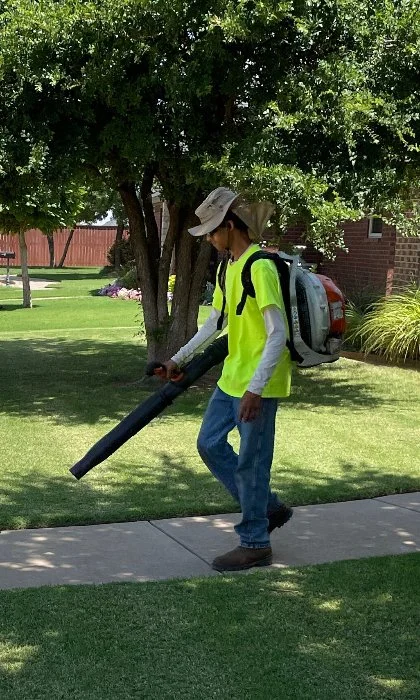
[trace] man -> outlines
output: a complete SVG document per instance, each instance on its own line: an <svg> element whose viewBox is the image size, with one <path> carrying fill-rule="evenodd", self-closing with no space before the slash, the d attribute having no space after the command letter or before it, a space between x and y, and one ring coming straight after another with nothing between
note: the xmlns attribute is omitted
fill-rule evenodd
<svg viewBox="0 0 420 700"><path fill-rule="evenodd" d="M245 262L260 247L251 239L260 237L274 208L268 202L248 205L237 194L226 188L220 187L213 191L195 212L202 223L189 231L192 236L204 236L220 252L228 251L230 256L225 279L225 323L228 327L229 354L225 360L221 377L208 405L197 442L199 454L209 469L239 503L242 511L242 521L234 528L240 539L239 547L213 560L213 568L219 571L239 570L271 564L270 531L287 523L292 515L292 509L283 504L269 486L275 434L275 421L278 399L290 395L291 361L287 346L286 320L277 269L271 260L256 260L250 268L256 298L248 297L241 315L235 313L242 294L241 272ZM168 379L199 348L213 339L220 331L218 324L223 306L223 292L217 282L210 317L196 335L165 364ZM240 434L239 454L235 453L227 439L228 434L235 426Z"/></svg>

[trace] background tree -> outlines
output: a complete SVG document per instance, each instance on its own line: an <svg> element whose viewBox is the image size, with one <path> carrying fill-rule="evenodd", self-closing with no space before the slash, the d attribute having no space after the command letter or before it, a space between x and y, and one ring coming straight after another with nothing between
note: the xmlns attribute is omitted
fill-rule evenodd
<svg viewBox="0 0 420 700"><path fill-rule="evenodd" d="M49 267L54 269L55 265L55 251L54 238L53 233L47 233L45 234L46 236L48 245L49 257Z"/></svg>
<svg viewBox="0 0 420 700"><path fill-rule="evenodd" d="M223 183L238 188L251 196L267 196L277 204L277 228L299 221L307 223L307 237L325 252L332 252L341 239L339 222L375 210L396 214L408 206L413 183L418 177L418 115L416 106L419 33L418 10L416 0L379 0L374 6L363 0L262 1L246 0L226 1L102 0L35 3L31 0L4 0L0 24L2 103L0 117L17 138L25 129L72 178L81 171L93 173L120 194L128 219L141 289L149 355L167 355L195 331L201 284L211 251L206 243L190 238L186 229L194 220L194 208L209 190ZM161 250L152 204L152 189L157 185L168 204L171 225ZM167 282L173 249L176 255L177 282L170 316L166 300Z"/></svg>
<svg viewBox="0 0 420 700"><path fill-rule="evenodd" d="M25 139L17 140L9 133L8 147L0 152L0 229L6 233L18 235L20 248L23 292L23 306L28 309L32 306L25 233L28 229L37 228L48 234L63 226L78 215L86 191L80 184L72 183L69 179L64 183L58 173L54 187L50 187L45 176L46 170L51 176L51 171L46 148L32 142L30 136L26 135ZM2 130L3 144L6 143L7 132L4 126Z"/></svg>
<svg viewBox="0 0 420 700"><path fill-rule="evenodd" d="M123 237L124 231L129 230L129 222L121 199L117 191L112 191L110 195L108 203L109 205L109 209L117 225L116 235L114 243L112 247L112 262L110 261L114 269L119 272L123 265L122 248L123 244ZM131 251L131 242L129 245Z"/></svg>
<svg viewBox="0 0 420 700"><path fill-rule="evenodd" d="M77 214L77 220L75 219L68 224L70 228L62 254L59 261L56 265L57 268L63 268L65 261L77 224L83 222L88 224L92 224L98 220L104 218L111 208L115 203L116 197L114 192L105 187L103 182L96 179L87 183L86 188L83 192L82 198Z"/></svg>
<svg viewBox="0 0 420 700"><path fill-rule="evenodd" d="M48 241L49 257L49 267L63 268L64 264L77 224L83 222L89 224L105 217L116 198L114 192L110 192L103 187L103 183L98 181L93 183L91 182L79 191L81 199L79 206L75 209L75 213L77 212L77 220L67 222L67 224L70 228L60 260L56 264L55 257L55 249L53 232L45 232Z"/></svg>

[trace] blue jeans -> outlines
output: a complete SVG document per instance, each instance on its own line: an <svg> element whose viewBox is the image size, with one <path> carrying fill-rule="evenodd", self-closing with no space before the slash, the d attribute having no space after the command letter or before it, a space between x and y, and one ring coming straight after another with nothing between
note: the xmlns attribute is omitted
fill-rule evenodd
<svg viewBox="0 0 420 700"><path fill-rule="evenodd" d="M206 411L198 438L197 445L200 456L209 469L239 503L242 511L242 520L235 528L242 547L261 548L269 546L270 542L268 531L268 515L277 510L282 504L277 495L271 492L269 485L274 446L275 426L275 419L278 401L274 398L263 399L260 413L255 420L248 422L240 422L238 418L241 399L229 396L217 387L211 398ZM228 433L236 426L240 434L240 448L238 456L227 440Z"/></svg>

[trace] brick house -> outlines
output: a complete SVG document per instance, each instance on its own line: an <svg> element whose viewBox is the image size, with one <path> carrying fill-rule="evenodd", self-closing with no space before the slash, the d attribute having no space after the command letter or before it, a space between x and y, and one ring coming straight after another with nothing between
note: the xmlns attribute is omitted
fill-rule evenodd
<svg viewBox="0 0 420 700"><path fill-rule="evenodd" d="M317 263L317 271L331 277L349 297L361 291L388 294L412 282L420 284L420 237L405 237L398 234L395 227L384 224L381 219L374 217L354 222L344 222L344 239L348 252L339 250L334 261L327 260L308 243L302 256L309 262ZM286 241L295 245L304 243L303 239L304 227L296 227L288 230L285 236Z"/></svg>

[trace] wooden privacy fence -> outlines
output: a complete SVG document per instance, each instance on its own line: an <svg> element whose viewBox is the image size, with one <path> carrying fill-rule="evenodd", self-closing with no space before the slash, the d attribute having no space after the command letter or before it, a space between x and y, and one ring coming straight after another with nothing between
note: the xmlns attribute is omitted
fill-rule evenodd
<svg viewBox="0 0 420 700"><path fill-rule="evenodd" d="M74 230L74 234L64 263L65 267L107 266L107 252L115 240L117 227L99 227L79 226ZM32 229L26 232L25 236L28 250L28 263L30 267L37 266L49 267L49 253L47 237L41 231ZM16 258L10 261L10 267L20 267L20 254L18 237L0 233L0 251L12 251L16 253ZM59 262L70 231L69 229L62 229L54 233L55 264Z"/></svg>

